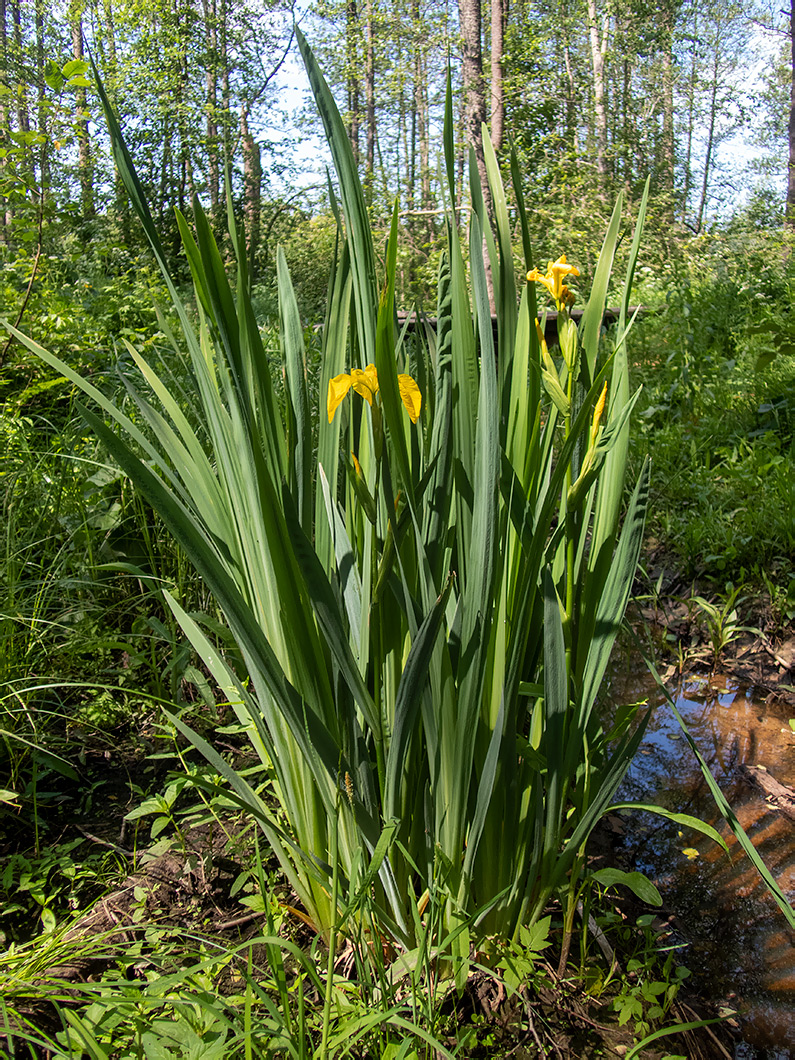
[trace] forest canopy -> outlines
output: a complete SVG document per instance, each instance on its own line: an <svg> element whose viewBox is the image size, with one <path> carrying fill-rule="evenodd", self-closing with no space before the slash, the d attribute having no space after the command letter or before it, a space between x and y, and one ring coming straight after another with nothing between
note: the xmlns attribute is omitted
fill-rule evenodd
<svg viewBox="0 0 795 1060"><path fill-rule="evenodd" d="M448 62L456 91L458 142L474 144L482 176L481 121L486 123L501 162L512 144L530 184L525 193L553 229L564 215L571 229L600 227L619 189L636 201L648 175L659 221L690 236L744 208L761 223L780 221L783 212L790 86L789 25L780 12L727 0L665 0L663 4L593 0L441 4L436 0L320 0L304 8L266 0L3 0L0 4L0 189L6 201L0 231L7 259L36 244L51 225L93 240L100 221L111 226L111 243L136 242L124 193L116 176L98 107L90 58L107 88L159 227L177 243L174 206L185 212L196 194L218 223L224 210L224 173L228 166L234 202L246 224L249 254L255 273L274 260L276 242L329 207L324 164L313 144L318 121L293 89L305 85L295 58L295 21L312 41L346 122L374 216L386 217L397 197L407 250L416 268L430 253L439 229L440 130ZM298 241L330 243L330 228L317 221Z"/></svg>

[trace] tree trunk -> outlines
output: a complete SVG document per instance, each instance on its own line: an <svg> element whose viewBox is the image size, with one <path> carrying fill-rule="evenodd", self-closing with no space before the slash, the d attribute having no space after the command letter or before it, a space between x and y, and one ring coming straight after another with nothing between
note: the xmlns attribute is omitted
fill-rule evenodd
<svg viewBox="0 0 795 1060"><path fill-rule="evenodd" d="M502 148L505 109L504 104L503 63L504 55L504 34L506 19L507 0L491 0L491 140L496 153Z"/></svg>
<svg viewBox="0 0 795 1060"><path fill-rule="evenodd" d="M36 66L35 75L37 95L37 127L42 140L39 150L39 171L40 193L43 199L47 195L50 184L50 169L47 139L47 109L45 99L45 85L44 74L45 50L44 7L43 0L36 0L34 9L36 42Z"/></svg>
<svg viewBox="0 0 795 1060"><path fill-rule="evenodd" d="M631 81L631 69L629 59L625 57L622 66L623 81L622 86L622 114L621 127L623 162L623 171L622 175L627 193L629 192L633 176L633 160L634 153L629 147L637 138L633 133L631 115L632 106Z"/></svg>
<svg viewBox="0 0 795 1060"><path fill-rule="evenodd" d="M663 127L662 134L662 189L671 198L666 213L669 223L673 222L674 206L675 156L674 129L674 93L673 89L674 75L673 45L674 13L672 0L668 0L663 10L663 23L665 32L662 50Z"/></svg>
<svg viewBox="0 0 795 1060"><path fill-rule="evenodd" d="M425 212L428 240L432 238L434 230L433 220L430 212L432 208L431 189L429 130L429 118L427 57L421 52L419 60L418 80L416 94L417 120L417 134L419 142L419 154L420 186L421 190L420 207Z"/></svg>
<svg viewBox="0 0 795 1060"><path fill-rule="evenodd" d="M571 49L568 37L568 29L564 28L564 38L562 43L564 63L566 74L566 95L565 106L566 140L572 152L576 151L577 141L576 87L571 59Z"/></svg>
<svg viewBox="0 0 795 1060"><path fill-rule="evenodd" d="M222 127L223 161L225 167L231 164L231 150L230 146L232 117L231 108L230 68L228 44L227 7L227 0L220 0L220 27L221 97Z"/></svg>
<svg viewBox="0 0 795 1060"><path fill-rule="evenodd" d="M458 0L460 25L462 36L463 52L462 70L465 111L465 124L467 139L474 149L477 162L477 166L485 201L490 209L491 204L486 171L482 132L482 126L487 116L483 76L481 11L480 0Z"/></svg>
<svg viewBox="0 0 795 1060"><path fill-rule="evenodd" d="M479 179L487 217L493 217L493 206L486 168L483 135L483 125L486 120L486 102L483 73L481 32L482 34L480 0L459 0L459 17L463 43L463 55L462 70L464 90L466 131L468 140L474 150ZM493 315L496 306L491 266L484 232L483 255L490 306Z"/></svg>
<svg viewBox="0 0 795 1060"><path fill-rule="evenodd" d="M788 145L789 149L787 194L786 201L786 224L795 229L795 0L791 0L790 19L791 66L790 73L790 105L788 127Z"/></svg>
<svg viewBox="0 0 795 1060"><path fill-rule="evenodd" d="M695 226L696 234L700 233L704 218L714 146L715 130L717 110L718 75L719 50L716 43L713 66L713 79L710 104L709 119L703 175L701 191Z"/></svg>
<svg viewBox="0 0 795 1060"><path fill-rule="evenodd" d="M115 107L119 106L116 89L118 71L113 0L103 0L102 5L104 24L104 35L107 46L106 67L105 75L106 84ZM118 170L114 165L114 211L120 224L122 239L125 244L130 242L130 210L128 197Z"/></svg>
<svg viewBox="0 0 795 1060"><path fill-rule="evenodd" d="M692 53L690 74L688 90L688 119L684 169L684 181L682 195L681 216L684 224L688 214L689 200L692 184L692 167L693 141L695 122L695 103L697 76L697 60L695 47ZM693 39L696 40L697 22L694 22L692 33Z"/></svg>
<svg viewBox="0 0 795 1060"><path fill-rule="evenodd" d="M0 0L0 84L6 85L10 83L8 53L6 0ZM7 151L9 145L10 119L10 109L6 94L0 94L0 148L3 152ZM10 234L13 216L10 200L6 197L6 202L0 214L0 241L7 244L10 242ZM4 176L8 164L4 152L0 161L0 176Z"/></svg>
<svg viewBox="0 0 795 1060"><path fill-rule="evenodd" d="M78 170L81 193L81 214L84 222L93 218L95 212L94 205L88 121L87 97L85 88L77 88L75 92L75 109L78 149ZM72 42L74 59L84 60L82 18L80 8L74 3L70 15Z"/></svg>
<svg viewBox="0 0 795 1060"><path fill-rule="evenodd" d="M346 7L346 51L347 107L349 118L349 136L355 160L358 166L360 159L359 129L360 125L360 97L358 71L358 49L357 45L358 23L358 14L356 0L348 0Z"/></svg>
<svg viewBox="0 0 795 1060"><path fill-rule="evenodd" d="M416 201L415 194L419 164L418 138L419 134L420 113L422 105L422 70L423 48L423 31L420 4L420 0L412 0L411 7L412 26L410 51L412 56L412 89L407 160L406 209L410 213L414 210Z"/></svg>
<svg viewBox="0 0 795 1060"><path fill-rule="evenodd" d="M186 119L188 105L188 73L187 69L188 7L181 8L181 0L175 0L174 9L177 44L175 61L176 65L175 73L176 91L175 105L177 124L178 146L177 187L177 204L182 212L186 212L188 186L189 182L188 178L190 147ZM178 243L175 235L175 253L178 253Z"/></svg>
<svg viewBox="0 0 795 1060"><path fill-rule="evenodd" d="M105 33L108 49L108 57L115 76L117 56L116 51L115 28L112 0L103 0L103 10L105 26Z"/></svg>
<svg viewBox="0 0 795 1060"><path fill-rule="evenodd" d="M600 41L596 0L587 0L590 47L593 70L594 98L594 111L596 131L596 169L600 184L604 190L608 171L607 162L607 119L605 101L604 53L606 49L607 37L607 24L603 30L602 40Z"/></svg>
<svg viewBox="0 0 795 1060"><path fill-rule="evenodd" d="M375 49L374 0L366 0L366 37L365 82L366 131L366 166L365 179L366 185L371 195L374 174L376 134L375 97Z"/></svg>
<svg viewBox="0 0 795 1060"><path fill-rule="evenodd" d="M413 0L412 10L413 20L413 50L414 54L410 180L408 194L411 211L416 203L424 214L422 226L428 239L432 237L433 225L429 212L431 207L429 152L428 97L426 44L423 32L423 22L419 0ZM419 195L415 200L415 193L418 189Z"/></svg>
<svg viewBox="0 0 795 1060"><path fill-rule="evenodd" d="M205 81L206 89L206 111L205 130L208 165L207 179L211 217L214 225L218 224L220 209L220 171L217 114L218 50L217 17L216 0L203 0L203 8L205 25L206 63Z"/></svg>
<svg viewBox="0 0 795 1060"><path fill-rule="evenodd" d="M14 48L14 55L16 67L17 85L17 98L16 111L18 130L24 133L30 132L29 115L27 101L27 90L23 70L23 49L20 4L20 0L12 0L12 13Z"/></svg>
<svg viewBox="0 0 795 1060"><path fill-rule="evenodd" d="M260 149L249 129L247 111L244 103L241 109L240 129L244 174L244 212L248 246L249 277L253 277L260 238L261 204L261 185L262 175Z"/></svg>

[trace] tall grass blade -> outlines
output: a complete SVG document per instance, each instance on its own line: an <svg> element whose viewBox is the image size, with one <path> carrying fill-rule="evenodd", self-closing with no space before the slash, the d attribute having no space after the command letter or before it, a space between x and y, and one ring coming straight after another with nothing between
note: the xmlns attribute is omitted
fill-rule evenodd
<svg viewBox="0 0 795 1060"><path fill-rule="evenodd" d="M318 111L322 120L339 182L340 199L346 223L351 265L354 278L354 300L357 328L363 359L362 366L369 362L375 363L375 323L377 318L378 292L373 241L364 198L349 138L328 86L300 29L296 28L296 37Z"/></svg>
<svg viewBox="0 0 795 1060"><path fill-rule="evenodd" d="M587 370L586 385L590 385L596 374L600 335L606 301L609 279L618 238L623 204L623 194L620 193L615 204L607 232L599 257L590 296L579 325L580 341L585 354Z"/></svg>

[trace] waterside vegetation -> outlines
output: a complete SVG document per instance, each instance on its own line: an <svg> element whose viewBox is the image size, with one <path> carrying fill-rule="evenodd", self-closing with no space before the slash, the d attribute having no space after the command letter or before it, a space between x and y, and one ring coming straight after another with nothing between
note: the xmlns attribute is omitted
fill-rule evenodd
<svg viewBox="0 0 795 1060"><path fill-rule="evenodd" d="M687 972L653 913L660 894L642 875L598 860L589 838L608 811L644 732L643 704L602 704L603 680L635 581L647 511L656 551L642 559L700 583L692 598L713 621L717 655L742 598L728 580L767 597L781 629L792 619L792 359L782 337L790 260L768 231L729 230L679 252L675 278L641 265L646 194L631 217L619 196L600 248L580 269L575 245L559 246L540 268L516 154L502 170L484 131L486 195L471 157L468 218L461 211L451 92L444 131L445 218L433 300L414 332L397 328L399 222L374 233L349 137L313 55L298 39L334 161L333 236L323 328L306 326L284 251L275 255L276 314L259 320L234 201L227 200L227 234L216 232L198 200L177 218L185 268L175 276L107 98L103 97L119 173L152 250L141 270L112 275L87 252L42 268L39 293L3 364L3 612L0 616L0 729L8 779L0 796L4 830L1 1036L8 1055L381 1057L543 1055L565 1039L570 1056L618 1042L629 1055L661 1056L668 1034L693 1032L706 1020L675 1005ZM102 920L70 922L116 879ZM113 832L97 834L98 803L122 804ZM85 269L92 310L71 276L43 312L67 270ZM545 309L556 310L557 345L545 339ZM670 825L721 836L681 814ZM735 272L721 267L725 245L737 246ZM615 327L601 326L606 301L619 307ZM174 911L192 902L204 927ZM599 1045L586 1035L610 1018Z"/></svg>

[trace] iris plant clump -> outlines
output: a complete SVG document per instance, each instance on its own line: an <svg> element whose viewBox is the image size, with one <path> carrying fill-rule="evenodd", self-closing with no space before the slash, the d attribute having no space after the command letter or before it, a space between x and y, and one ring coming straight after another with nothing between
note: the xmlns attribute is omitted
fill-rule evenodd
<svg viewBox="0 0 795 1060"><path fill-rule="evenodd" d="M511 209L494 152L484 137L493 219L487 215L475 164L471 164L468 248L457 220L452 95L448 92L444 135L446 246L439 265L435 327L421 325L413 338L398 329L395 304L398 216L394 211L383 271L379 273L365 201L345 128L311 52L299 32L299 43L337 171L339 232L322 342L320 408L311 404L302 324L283 254L276 257L285 397L278 401L250 301L244 246L229 202L229 227L238 262L233 287L200 203L194 202L194 229L177 217L194 284L196 311L189 314L172 282L155 228L116 120L105 102L117 165L163 272L182 329L175 345L188 364L194 416L133 345L123 342L139 374L125 380L140 413L133 421L65 364L20 336L20 340L76 383L104 415L86 408L83 416L168 526L213 593L245 665L226 659L201 621L169 595L168 604L269 771L270 787L263 793L175 716L173 721L225 779L232 798L257 820L307 918L329 938L344 920L391 951L412 951L422 934L430 905L453 950L465 959L471 938L496 933L508 938L539 918L551 897L560 894L571 915L584 868L584 843L612 800L643 734L633 707L620 710L606 724L598 705L600 687L628 599L638 558L648 489L648 465L627 491L626 470L631 394L627 361L629 294L638 251L645 199L632 244L617 328L603 341L602 314L624 206L616 204L579 327L569 313L575 294L563 281L579 275L563 256L516 291L512 233L518 223L526 269L533 260L528 212L514 158ZM541 283L555 301L560 357L548 350L534 284ZM483 246L490 260L500 356L495 351ZM344 401L351 389L365 400Z"/></svg>

